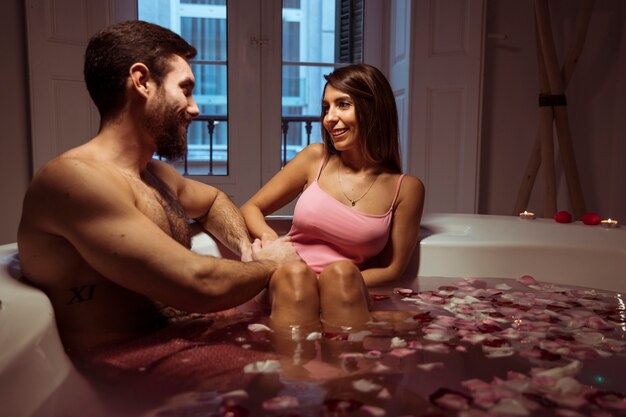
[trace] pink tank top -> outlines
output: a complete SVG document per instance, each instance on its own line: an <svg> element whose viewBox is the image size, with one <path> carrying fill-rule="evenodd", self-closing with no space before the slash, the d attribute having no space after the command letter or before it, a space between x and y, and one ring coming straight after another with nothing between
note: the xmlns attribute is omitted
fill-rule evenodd
<svg viewBox="0 0 626 417"><path fill-rule="evenodd" d="M320 188L318 184L318 179L327 160L326 157L321 164L314 182L302 193L297 202L294 211L292 226L288 234L298 253L307 264L318 274L328 265L338 260L350 260L360 268L365 261L381 252L388 241L389 233L393 210L404 174L398 180L393 201L388 211L382 215L375 215L359 212L339 202Z"/></svg>

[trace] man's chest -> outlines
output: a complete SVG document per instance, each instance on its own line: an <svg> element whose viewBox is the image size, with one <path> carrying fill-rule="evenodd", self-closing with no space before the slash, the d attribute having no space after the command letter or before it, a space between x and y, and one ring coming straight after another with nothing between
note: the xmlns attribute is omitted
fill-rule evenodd
<svg viewBox="0 0 626 417"><path fill-rule="evenodd" d="M180 243L188 247L190 243L189 225L183 209L179 201L160 184L147 184L143 181L135 179L130 182L135 194L135 204L138 210L140 211L161 229Z"/></svg>

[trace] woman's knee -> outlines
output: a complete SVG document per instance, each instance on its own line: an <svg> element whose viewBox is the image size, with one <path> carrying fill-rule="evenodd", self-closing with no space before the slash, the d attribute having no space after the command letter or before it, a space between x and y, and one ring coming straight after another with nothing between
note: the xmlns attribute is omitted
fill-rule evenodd
<svg viewBox="0 0 626 417"><path fill-rule="evenodd" d="M282 265L274 274L270 282L270 290L274 297L279 297L291 300L297 302L308 299L312 297L318 298L318 292L316 274L303 262L296 262Z"/></svg>
<svg viewBox="0 0 626 417"><path fill-rule="evenodd" d="M320 286L327 285L327 284L334 288L345 285L351 287L354 282L362 282L362 276L360 271L356 265L349 261L337 261L327 266L321 273L319 278Z"/></svg>
<svg viewBox="0 0 626 417"><path fill-rule="evenodd" d="M341 298L347 301L353 298L363 298L365 288L362 275L358 267L351 262L347 261L339 261L330 265L321 272L319 279L319 283L320 293L325 296L331 296L334 298Z"/></svg>

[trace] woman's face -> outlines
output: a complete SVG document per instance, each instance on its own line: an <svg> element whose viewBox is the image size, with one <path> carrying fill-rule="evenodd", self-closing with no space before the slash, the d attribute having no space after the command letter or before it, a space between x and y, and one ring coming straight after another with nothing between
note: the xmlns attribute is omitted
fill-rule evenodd
<svg viewBox="0 0 626 417"><path fill-rule="evenodd" d="M357 120L354 102L349 95L327 84L324 93L322 104L322 108L324 113L323 124L331 139L337 151L343 151L353 147L358 141Z"/></svg>

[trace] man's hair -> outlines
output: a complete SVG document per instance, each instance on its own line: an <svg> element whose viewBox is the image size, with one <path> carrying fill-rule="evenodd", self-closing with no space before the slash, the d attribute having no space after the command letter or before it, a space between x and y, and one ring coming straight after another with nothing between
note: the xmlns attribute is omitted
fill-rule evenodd
<svg viewBox="0 0 626 417"><path fill-rule="evenodd" d="M370 162L384 167L391 172L401 172L401 162L399 152L399 138L397 108L393 92L386 77L375 67L365 64L356 64L338 68L329 74L324 76L327 82L324 88L328 85L350 96L354 103L358 133L366 160ZM325 115L324 106L322 106L322 136L327 149L332 154L338 153L329 134L323 126L323 120Z"/></svg>
<svg viewBox="0 0 626 417"><path fill-rule="evenodd" d="M95 34L90 40L85 53L84 72L85 81L90 95L98 109L103 120L116 116L123 107L126 99L126 83L129 76L129 69L135 63L142 63L146 65L155 81L160 84L169 70L169 61L172 56L177 55L188 61L197 55L197 50L180 36L168 29L147 22L134 20L113 25L103 29Z"/></svg>

